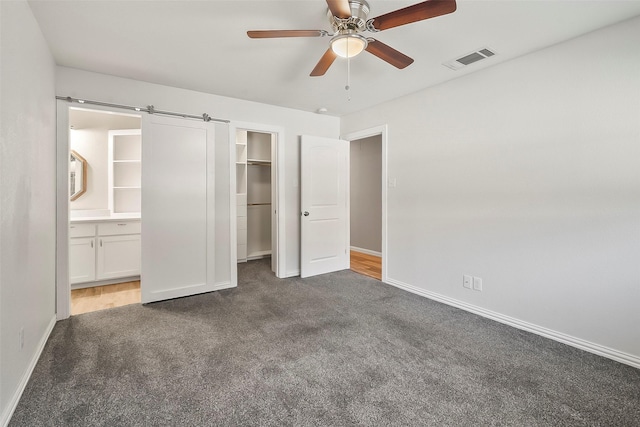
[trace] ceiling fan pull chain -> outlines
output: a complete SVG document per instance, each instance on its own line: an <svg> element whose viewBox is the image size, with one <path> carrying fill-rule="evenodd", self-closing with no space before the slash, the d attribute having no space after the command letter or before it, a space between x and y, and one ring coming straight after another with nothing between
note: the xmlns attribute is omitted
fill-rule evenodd
<svg viewBox="0 0 640 427"><path fill-rule="evenodd" d="M345 88L347 92L347 100L349 101L351 100L350 93L350 58L348 54L349 48L349 43L347 43L347 83L345 87Z"/></svg>

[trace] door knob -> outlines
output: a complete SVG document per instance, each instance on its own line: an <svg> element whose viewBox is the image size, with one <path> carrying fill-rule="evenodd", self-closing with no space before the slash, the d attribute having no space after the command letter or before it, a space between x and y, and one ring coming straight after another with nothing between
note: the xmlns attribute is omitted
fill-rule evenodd
<svg viewBox="0 0 640 427"><path fill-rule="evenodd" d="M302 214L305 216L309 216L309 212L307 211L306 211Z"/></svg>

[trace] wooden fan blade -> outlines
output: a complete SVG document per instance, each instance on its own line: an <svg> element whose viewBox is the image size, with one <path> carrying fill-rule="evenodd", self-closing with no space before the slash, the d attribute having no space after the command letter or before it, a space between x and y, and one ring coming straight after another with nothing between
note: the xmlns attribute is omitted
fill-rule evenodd
<svg viewBox="0 0 640 427"><path fill-rule="evenodd" d="M400 69L402 69L413 63L414 60L398 51L383 43L374 39L370 39L366 48L367 51L392 65Z"/></svg>
<svg viewBox="0 0 640 427"><path fill-rule="evenodd" d="M351 9L348 0L326 0L330 11L331 11L332 15L342 19L345 19L351 17Z"/></svg>
<svg viewBox="0 0 640 427"><path fill-rule="evenodd" d="M325 36L328 32L321 30L256 30L252 31L247 31L247 35L251 38L271 38L294 37L320 37Z"/></svg>
<svg viewBox="0 0 640 427"><path fill-rule="evenodd" d="M451 13L455 11L457 7L455 0L429 0L382 15L373 19L373 24L374 28L380 31L415 22Z"/></svg>
<svg viewBox="0 0 640 427"><path fill-rule="evenodd" d="M309 76L323 76L335 60L337 56L330 47L322 57L313 70Z"/></svg>

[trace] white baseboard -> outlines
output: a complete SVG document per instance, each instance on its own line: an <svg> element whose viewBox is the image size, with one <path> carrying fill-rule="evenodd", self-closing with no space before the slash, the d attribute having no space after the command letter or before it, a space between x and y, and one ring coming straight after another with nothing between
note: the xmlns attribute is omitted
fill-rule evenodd
<svg viewBox="0 0 640 427"><path fill-rule="evenodd" d="M382 253L380 252L375 251L367 249L351 246L350 249L352 251L358 252L375 256L382 257Z"/></svg>
<svg viewBox="0 0 640 427"><path fill-rule="evenodd" d="M35 352L14 393L0 419L0 426L7 427L12 416L25 389L28 382L39 359L46 343L56 323L56 318L55 314L52 318L39 342Z"/></svg>
<svg viewBox="0 0 640 427"><path fill-rule="evenodd" d="M388 279L386 283L415 294L464 310L495 321L545 337L591 353L608 358L627 365L640 369L640 357L626 353L581 339L509 316L483 308L410 285L394 279Z"/></svg>
<svg viewBox="0 0 640 427"><path fill-rule="evenodd" d="M215 284L213 289L211 290L213 291L217 291L225 289L233 288L237 287L237 285L233 285L230 281L226 281L224 282L220 282Z"/></svg>
<svg viewBox="0 0 640 427"><path fill-rule="evenodd" d="M101 280L91 282L87 282L75 284L70 285L71 290L102 286L121 283L135 281L139 281L141 276L137 276L123 277L122 278Z"/></svg>
<svg viewBox="0 0 640 427"><path fill-rule="evenodd" d="M300 276L300 271L299 269L297 270L293 270L286 272L284 278Z"/></svg>
<svg viewBox="0 0 640 427"><path fill-rule="evenodd" d="M230 280L219 282L212 285L205 284L199 284L184 286L177 288L152 292L148 296L152 298L144 303L144 298L142 304L148 304L173 299L198 295L230 288L237 287L237 285L231 284Z"/></svg>
<svg viewBox="0 0 640 427"><path fill-rule="evenodd" d="M261 259L266 258L270 258L272 253L271 249L266 251L257 251L253 253L247 255L246 259L248 260L248 261Z"/></svg>

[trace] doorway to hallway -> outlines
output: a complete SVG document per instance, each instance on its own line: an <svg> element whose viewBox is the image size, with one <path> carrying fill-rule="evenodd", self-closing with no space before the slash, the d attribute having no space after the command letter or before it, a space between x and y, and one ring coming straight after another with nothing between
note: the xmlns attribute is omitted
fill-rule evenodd
<svg viewBox="0 0 640 427"><path fill-rule="evenodd" d="M381 257L351 250L350 255L350 269L355 272L364 275L380 280L382 277L382 259Z"/></svg>
<svg viewBox="0 0 640 427"><path fill-rule="evenodd" d="M351 270L381 280L382 276L382 164L382 134L376 134L350 141L350 252Z"/></svg>

